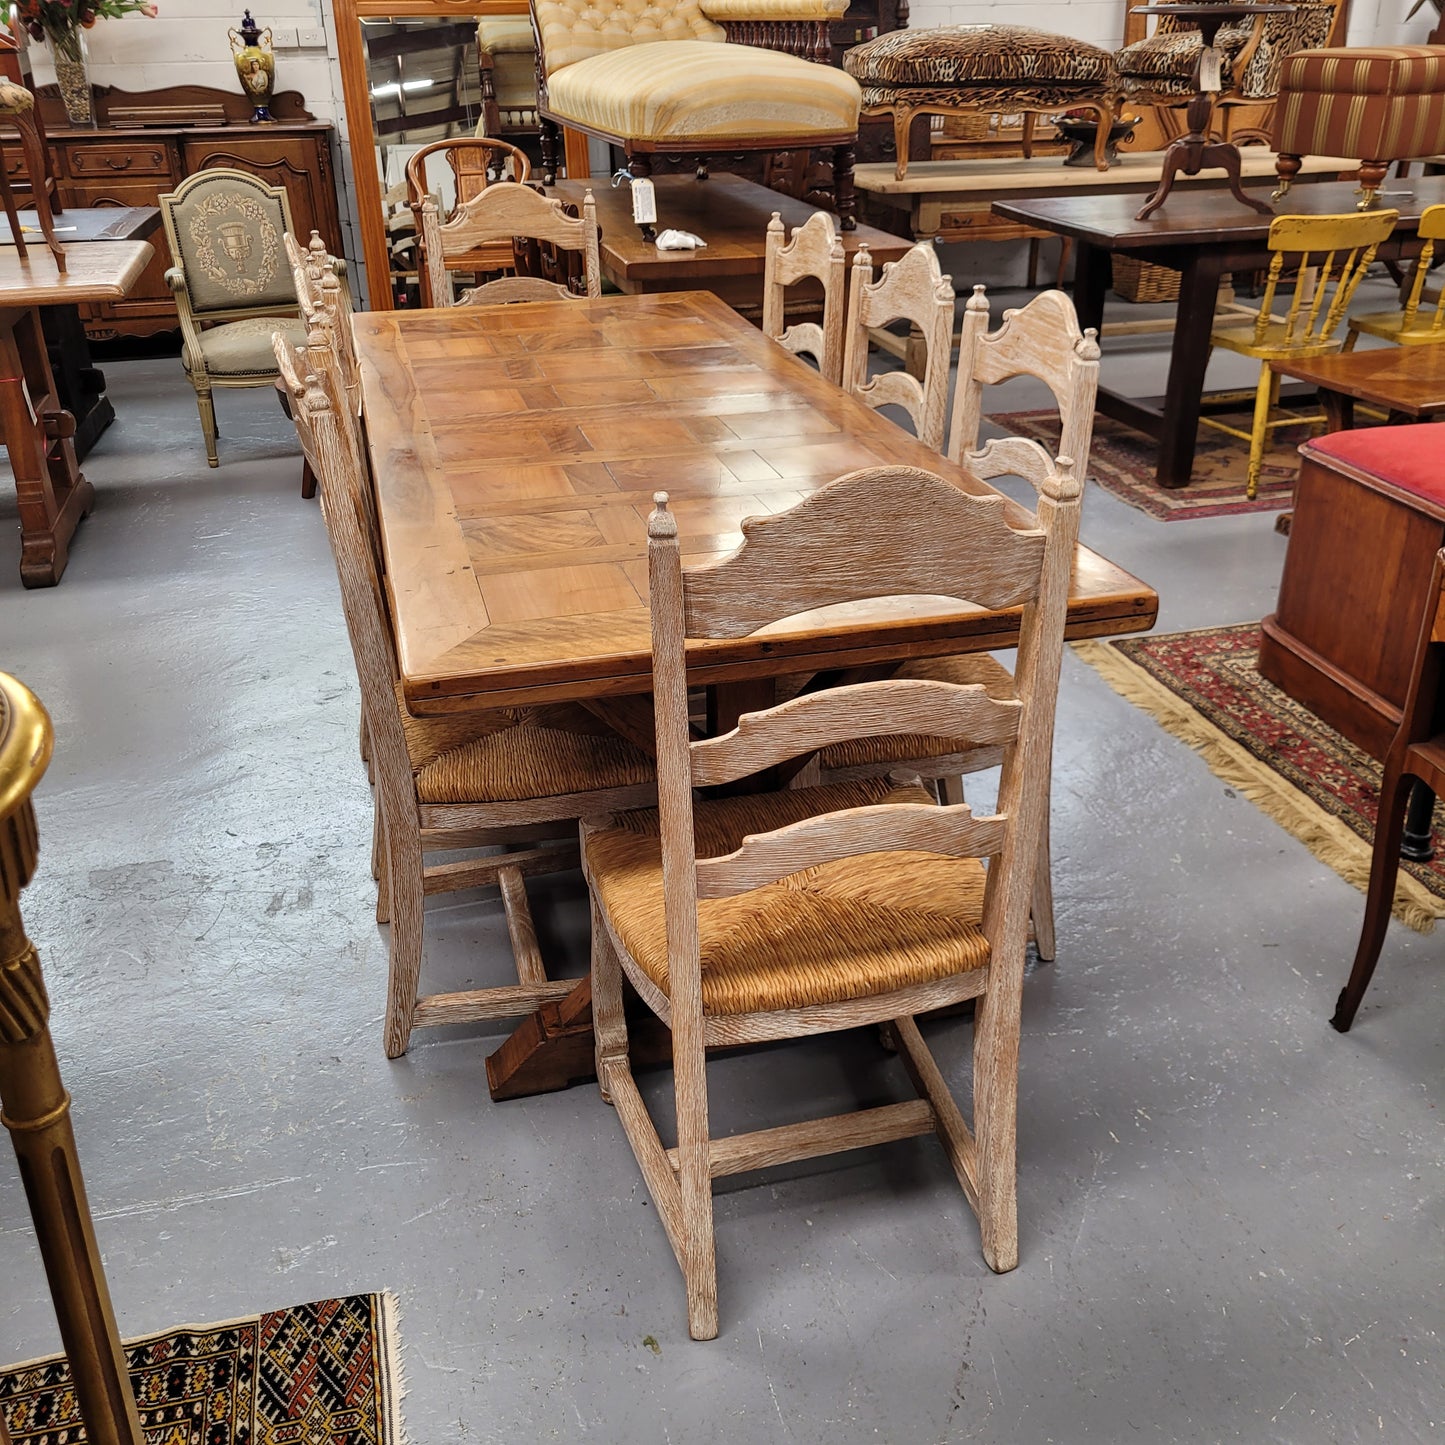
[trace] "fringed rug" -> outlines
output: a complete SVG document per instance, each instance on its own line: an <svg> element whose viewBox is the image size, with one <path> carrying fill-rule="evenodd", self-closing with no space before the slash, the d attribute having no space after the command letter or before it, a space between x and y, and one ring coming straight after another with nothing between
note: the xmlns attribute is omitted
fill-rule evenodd
<svg viewBox="0 0 1445 1445"><path fill-rule="evenodd" d="M219 1324L183 1327L128 1342L126 1349L141 1420L149 1445L406 1445L399 1407L403 1388L396 1334L396 1306L392 1296L373 1294L326 1300ZM60 1356L0 1370L0 1405L15 1445L80 1445L85 1439L66 1361Z"/></svg>
<svg viewBox="0 0 1445 1445"><path fill-rule="evenodd" d="M1297 446L1316 430L1307 422L1273 431L1256 500L1245 499L1248 453L1246 443L1207 427L1199 428L1192 479L1186 488L1164 489L1154 482L1157 442L1121 423L1100 415L1096 416L1088 475L1101 487L1133 507L1161 520L1185 520L1245 513L1277 511L1290 506L1298 465ZM991 414L988 421L1056 450L1060 436L1057 411ZM1247 414L1221 414L1220 419L1247 429L1251 418Z"/></svg>
<svg viewBox="0 0 1445 1445"><path fill-rule="evenodd" d="M1256 623L1190 632L1075 644L1073 649L1120 694L1198 752L1215 775L1258 806L1304 844L1320 860L1361 891L1367 887L1381 775L1380 765L1258 674L1256 663L1261 631ZM1437 859L1425 864L1402 861L1394 908L1395 916L1418 932L1431 932L1436 919L1445 915L1445 850L1437 836Z"/></svg>

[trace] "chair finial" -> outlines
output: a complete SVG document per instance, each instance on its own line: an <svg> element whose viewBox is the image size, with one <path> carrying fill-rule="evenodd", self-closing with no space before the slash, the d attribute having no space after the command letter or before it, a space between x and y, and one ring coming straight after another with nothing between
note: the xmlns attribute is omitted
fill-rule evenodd
<svg viewBox="0 0 1445 1445"><path fill-rule="evenodd" d="M1042 495L1055 502L1068 502L1077 499L1081 495L1083 483L1081 478L1076 477L1074 470L1076 464L1072 458L1060 455L1056 460L1054 466L1041 484L1039 489Z"/></svg>
<svg viewBox="0 0 1445 1445"><path fill-rule="evenodd" d="M651 539L677 538L678 533L676 518L669 510L669 494L664 491L658 491L653 495L654 509L648 519L648 534Z"/></svg>
<svg viewBox="0 0 1445 1445"><path fill-rule="evenodd" d="M1085 331L1079 341L1075 343L1075 354L1081 359L1087 361L1098 361L1101 356L1101 349L1098 342L1098 330L1092 327Z"/></svg>
<svg viewBox="0 0 1445 1445"><path fill-rule="evenodd" d="M989 313L989 303L987 299L985 285L979 283L974 286L965 307L966 311Z"/></svg>
<svg viewBox="0 0 1445 1445"><path fill-rule="evenodd" d="M785 231L781 218L780 212L775 210L772 215L767 227L768 233L775 233L781 236Z"/></svg>

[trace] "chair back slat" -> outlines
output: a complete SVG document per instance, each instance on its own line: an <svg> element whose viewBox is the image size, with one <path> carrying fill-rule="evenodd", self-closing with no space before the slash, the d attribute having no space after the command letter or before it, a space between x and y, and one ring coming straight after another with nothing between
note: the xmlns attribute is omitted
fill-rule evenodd
<svg viewBox="0 0 1445 1445"><path fill-rule="evenodd" d="M1400 213L1388 210L1343 215L1279 216L1272 222L1267 243L1271 256L1264 294L1254 329L1255 345L1269 344L1281 353L1327 346L1341 324L1358 287L1375 256L1378 246L1391 235ZM1270 332L1281 324L1272 313L1287 261L1296 273L1293 291L1281 334Z"/></svg>
<svg viewBox="0 0 1445 1445"><path fill-rule="evenodd" d="M1053 457L1042 447L1015 437L979 445L984 388L1026 375L1047 384L1059 408L1061 427L1058 455L1072 460L1077 476L1086 476L1092 441L1100 353L1096 330L1081 331L1072 299L1057 289L1042 292L1022 308L1005 311L999 330L988 332L989 309L984 286L978 284L966 304L960 340L958 371L947 455L984 478L1021 474L1038 488L1053 471Z"/></svg>
<svg viewBox="0 0 1445 1445"><path fill-rule="evenodd" d="M891 595L941 596L965 600L990 609L1020 604L1035 584L1045 539L1041 531L1015 528L1007 519L1010 506L1002 496L970 494L927 471L906 467L881 467L856 471L815 492L785 513L743 519L743 543L727 558L689 571L685 611L687 636L701 638L740 638L775 620L829 605Z"/></svg>
<svg viewBox="0 0 1445 1445"><path fill-rule="evenodd" d="M467 255L492 242L506 241L509 246L522 237L583 254L586 296L600 297L600 262L595 200L590 189L585 195L581 217L568 216L562 200L543 197L529 185L499 180L471 199L459 202L451 216L442 221L434 198L426 195L415 207L431 301L434 306L455 305L446 259ZM484 287L467 294L472 304L490 304L478 294Z"/></svg>
<svg viewBox="0 0 1445 1445"><path fill-rule="evenodd" d="M459 305L499 305L529 302L573 299L573 295L566 286L532 276L503 276L476 287L466 288L459 298Z"/></svg>
<svg viewBox="0 0 1445 1445"><path fill-rule="evenodd" d="M791 238L784 244L784 227L779 213L774 211L766 234L762 329L764 333L795 354L811 354L824 377L838 385L842 377L847 264L843 243L836 231L832 216L820 211L811 216L803 226L795 227ZM785 316L786 288L805 279L816 279L823 288L823 323L805 322L787 326Z"/></svg>
<svg viewBox="0 0 1445 1445"><path fill-rule="evenodd" d="M954 302L951 279L941 274L935 247L929 242L919 242L898 261L886 264L878 280L873 282L871 256L863 245L855 252L851 278L843 379L843 388L870 406L901 405L911 418L918 439L935 450L943 450ZM927 360L922 382L903 371L885 373L868 381L867 362L870 329L903 319L920 328Z"/></svg>
<svg viewBox="0 0 1445 1445"><path fill-rule="evenodd" d="M902 679L870 682L801 695L770 709L741 716L733 732L691 744L691 766L694 787L718 786L841 741L901 734L966 740L969 747L999 746L1013 741L1018 731L1019 707L1017 700L991 698L979 684L963 688L939 681Z"/></svg>
<svg viewBox="0 0 1445 1445"><path fill-rule="evenodd" d="M697 896L704 899L726 897L766 885L803 870L850 857L888 851L924 852L954 857L992 857L1001 852L1007 832L1007 819L996 815L975 819L968 803L942 807L931 804L897 803L861 807L809 818L763 834L748 836L734 853L696 861Z"/></svg>

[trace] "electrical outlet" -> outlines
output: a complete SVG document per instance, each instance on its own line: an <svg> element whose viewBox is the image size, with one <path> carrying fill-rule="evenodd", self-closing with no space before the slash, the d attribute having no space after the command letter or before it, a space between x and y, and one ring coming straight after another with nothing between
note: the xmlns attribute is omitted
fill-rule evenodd
<svg viewBox="0 0 1445 1445"><path fill-rule="evenodd" d="M280 27L272 26L272 44L275 49L293 49L298 47L298 32L296 27L284 26Z"/></svg>
<svg viewBox="0 0 1445 1445"><path fill-rule="evenodd" d="M299 47L304 48L313 48L324 49L326 45L326 37L325 30L320 27L304 27L299 29Z"/></svg>

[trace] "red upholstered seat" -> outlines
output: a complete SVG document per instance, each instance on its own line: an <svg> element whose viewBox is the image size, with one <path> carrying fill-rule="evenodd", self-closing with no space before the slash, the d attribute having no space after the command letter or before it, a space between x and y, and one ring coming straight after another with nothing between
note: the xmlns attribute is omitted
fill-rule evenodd
<svg viewBox="0 0 1445 1445"><path fill-rule="evenodd" d="M1445 427L1432 423L1371 428L1336 432L1307 443L1302 449L1306 454L1338 461L1381 481L1440 505L1445 505Z"/></svg>

